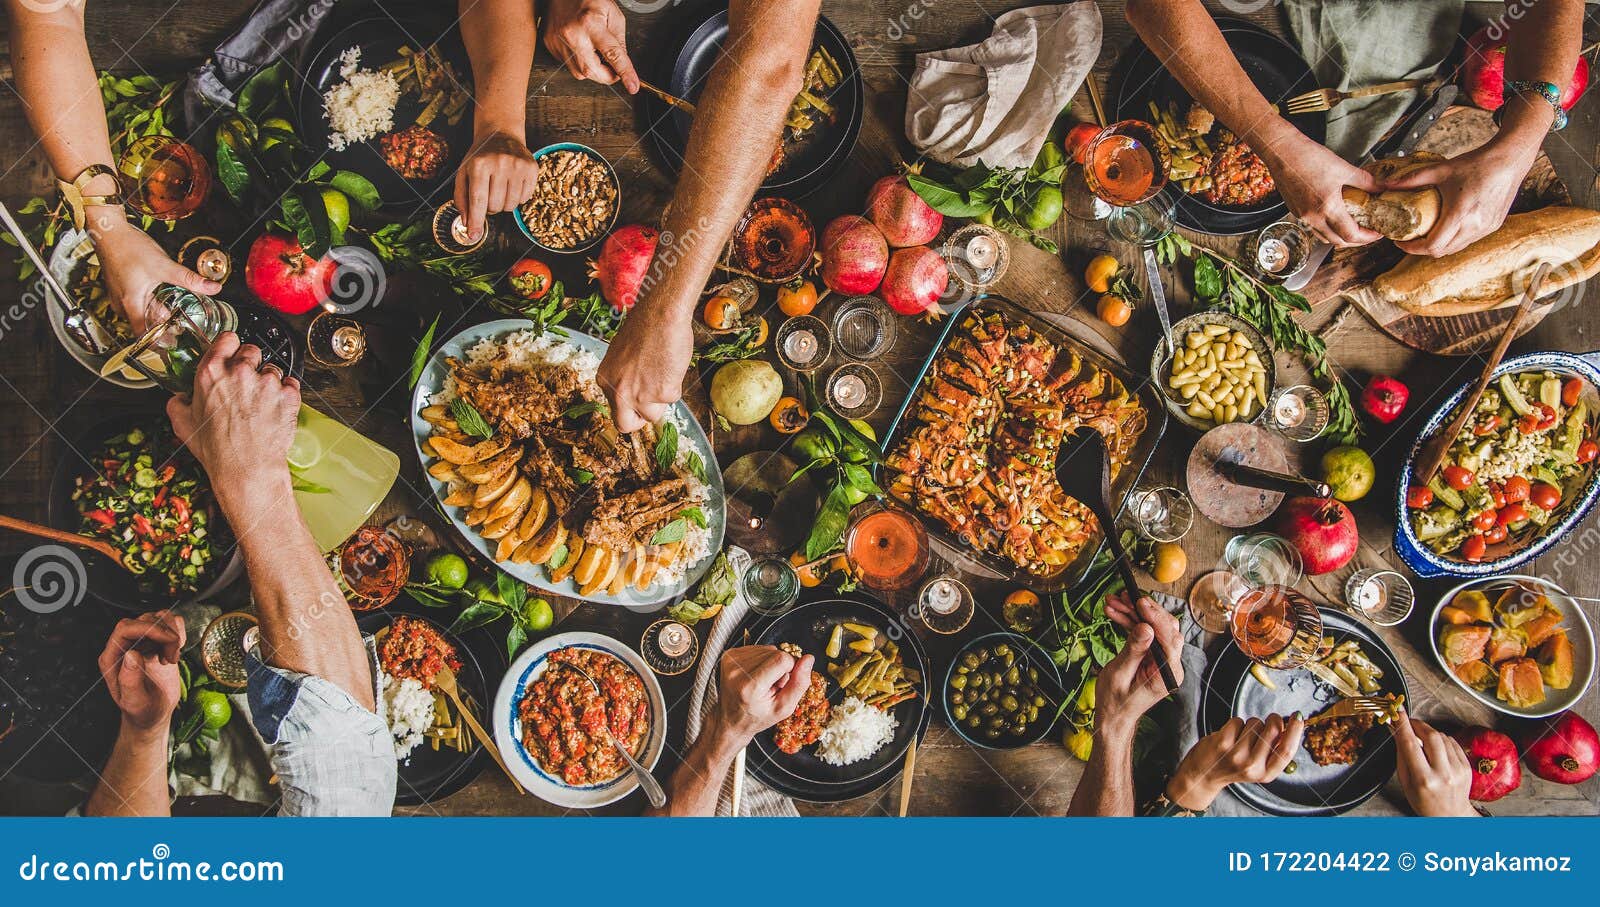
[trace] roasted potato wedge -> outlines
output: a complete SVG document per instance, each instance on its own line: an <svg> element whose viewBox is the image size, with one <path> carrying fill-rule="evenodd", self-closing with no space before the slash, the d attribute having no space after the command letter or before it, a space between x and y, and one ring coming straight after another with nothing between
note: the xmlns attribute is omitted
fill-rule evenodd
<svg viewBox="0 0 1600 907"><path fill-rule="evenodd" d="M497 519L486 519L480 534L487 539L497 540L513 531L519 522L523 514L523 508L519 508Z"/></svg>
<svg viewBox="0 0 1600 907"><path fill-rule="evenodd" d="M423 408L419 414L423 419L433 426L450 431L459 431L459 423L450 415L448 407L439 404L435 404Z"/></svg>
<svg viewBox="0 0 1600 907"><path fill-rule="evenodd" d="M639 591L644 591L652 585L656 574L662 566L655 549L649 549L649 555L644 560L634 584Z"/></svg>
<svg viewBox="0 0 1600 907"><path fill-rule="evenodd" d="M453 485L464 484L467 480L459 474L455 465L441 459L428 466L428 473L435 478Z"/></svg>
<svg viewBox="0 0 1600 907"><path fill-rule="evenodd" d="M433 444L433 438L426 438L420 443L419 448L425 456L437 458L441 456Z"/></svg>
<svg viewBox="0 0 1600 907"><path fill-rule="evenodd" d="M548 563L555 552L568 542L571 537L563 524L558 520L554 520L531 539L519 546L517 554L525 558L527 563L538 565ZM569 571L576 558L568 557Z"/></svg>
<svg viewBox="0 0 1600 907"><path fill-rule="evenodd" d="M616 553L606 549L596 547L588 550L599 552L601 562L593 573L590 580L585 583L580 583L578 595L586 597L608 586L616 572L620 569L620 558Z"/></svg>
<svg viewBox="0 0 1600 907"><path fill-rule="evenodd" d="M468 480L480 485L495 483L512 471L522 457L521 448L506 451L483 462L463 464L457 468L462 476Z"/></svg>
<svg viewBox="0 0 1600 907"><path fill-rule="evenodd" d="M483 524L487 517L487 508L470 507L463 521L467 526L475 526Z"/></svg>
<svg viewBox="0 0 1600 907"><path fill-rule="evenodd" d="M617 555L618 567L614 572L606 590L611 595L619 597L627 586L626 576L631 570L632 561L631 554L621 553Z"/></svg>
<svg viewBox="0 0 1600 907"><path fill-rule="evenodd" d="M427 440L438 456L457 466L478 461L474 460L474 452L475 446L470 446L454 440L442 433L436 433Z"/></svg>
<svg viewBox="0 0 1600 907"><path fill-rule="evenodd" d="M547 493L541 488L532 488L529 504L529 508L514 533L521 542L529 541L542 528L549 514L549 499Z"/></svg>
<svg viewBox="0 0 1600 907"><path fill-rule="evenodd" d="M641 544L635 543L627 566L625 582L630 585L637 585L639 579L642 575L647 562L647 555L645 547Z"/></svg>
<svg viewBox="0 0 1600 907"><path fill-rule="evenodd" d="M473 506L478 507L489 508L510 491L517 480L517 474L513 471L508 471L502 477L486 484L477 484L474 493Z"/></svg>
<svg viewBox="0 0 1600 907"><path fill-rule="evenodd" d="M442 500L444 505L449 506L474 508L474 502L475 487L468 483L459 483L452 485L450 493Z"/></svg>
<svg viewBox="0 0 1600 907"><path fill-rule="evenodd" d="M495 547L494 558L497 562L507 562L512 560L515 552L519 546L519 542L513 530L500 537Z"/></svg>
<svg viewBox="0 0 1600 907"><path fill-rule="evenodd" d="M489 520L493 521L514 512L518 514L518 525L531 504L532 486L527 477L517 477L508 490L494 501L490 508Z"/></svg>
<svg viewBox="0 0 1600 907"><path fill-rule="evenodd" d="M597 546L586 546L573 573L573 580L581 586L588 584L603 565L605 560L609 554L607 550Z"/></svg>
<svg viewBox="0 0 1600 907"><path fill-rule="evenodd" d="M567 550L567 555L560 565L550 568L550 579L552 583L562 583L572 574L583 552L585 545L580 535L575 532L565 533L565 543ZM550 556L554 558L554 550Z"/></svg>

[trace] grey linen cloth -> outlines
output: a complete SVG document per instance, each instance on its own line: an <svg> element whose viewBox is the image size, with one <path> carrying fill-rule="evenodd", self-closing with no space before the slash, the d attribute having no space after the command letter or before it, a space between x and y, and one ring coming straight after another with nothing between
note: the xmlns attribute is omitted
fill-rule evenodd
<svg viewBox="0 0 1600 907"><path fill-rule="evenodd" d="M997 169L1030 167L1055 118L1076 93L1099 55L1103 24L1096 4L1087 0L1074 3L1031 7L1006 12L997 19L991 36L979 44L919 54L910 81L905 126L907 137L922 154L940 162L965 167L981 162Z"/></svg>
<svg viewBox="0 0 1600 907"><path fill-rule="evenodd" d="M743 593L742 588L738 588L734 597L717 616L697 666L686 724L686 744L693 744L703 728L705 718L717 702L719 665L722 653L729 645L735 630L749 610L749 604ZM799 817L792 800L770 789L746 772L743 785L740 815L760 817ZM716 811L717 816L732 816L732 773L723 780ZM730 546L727 553L735 575L742 575L752 562L750 554L741 548Z"/></svg>
<svg viewBox="0 0 1600 907"><path fill-rule="evenodd" d="M1462 21L1464 0L1427 0L1423 2L1393 2L1389 0L1282 0L1285 15L1300 50L1313 69L1320 87L1346 90L1406 79L1432 77L1452 48ZM1401 118L1418 93L1414 90L1341 103L1328 114L1327 146L1346 159L1359 159Z"/></svg>

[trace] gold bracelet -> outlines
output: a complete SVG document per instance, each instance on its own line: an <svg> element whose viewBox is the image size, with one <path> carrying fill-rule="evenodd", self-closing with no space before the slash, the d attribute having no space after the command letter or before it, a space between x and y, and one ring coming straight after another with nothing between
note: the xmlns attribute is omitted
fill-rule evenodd
<svg viewBox="0 0 1600 907"><path fill-rule="evenodd" d="M118 175L109 165L96 163L90 165L83 170L70 182L58 179L58 187L72 212L74 225L78 229L83 229L85 222L85 207L123 207L123 202ZM102 175L110 176L119 188L111 193L103 195L83 195L83 189L94 178Z"/></svg>

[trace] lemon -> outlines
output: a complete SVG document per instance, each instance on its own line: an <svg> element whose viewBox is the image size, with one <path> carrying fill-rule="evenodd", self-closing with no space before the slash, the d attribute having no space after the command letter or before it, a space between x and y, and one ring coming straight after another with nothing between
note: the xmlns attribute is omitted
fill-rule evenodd
<svg viewBox="0 0 1600 907"><path fill-rule="evenodd" d="M349 201L346 195L338 189L328 188L322 190L321 194L326 212L334 235L339 237L348 226L350 219L350 212Z"/></svg>
<svg viewBox="0 0 1600 907"><path fill-rule="evenodd" d="M1065 746L1074 757L1081 761L1087 762L1092 754L1093 742L1093 736L1091 732L1085 729L1073 728L1069 725L1070 731L1065 735L1064 742Z"/></svg>

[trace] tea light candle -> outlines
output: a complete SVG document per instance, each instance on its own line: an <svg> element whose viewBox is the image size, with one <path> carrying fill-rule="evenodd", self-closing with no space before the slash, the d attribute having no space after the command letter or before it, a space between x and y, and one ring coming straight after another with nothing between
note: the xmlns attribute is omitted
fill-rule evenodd
<svg viewBox="0 0 1600 907"><path fill-rule="evenodd" d="M976 269L980 271L986 271L992 268L997 263L1000 252L999 247L995 240L986 234L979 234L972 237L968 242L965 250L968 262Z"/></svg>
<svg viewBox="0 0 1600 907"><path fill-rule="evenodd" d="M680 658L688 653L692 645L692 631L684 624L675 621L663 623L657 635L657 643L662 653L670 658Z"/></svg>
<svg viewBox="0 0 1600 907"><path fill-rule="evenodd" d="M1307 413L1305 404L1297 395L1285 393L1279 395L1274 407L1273 418L1277 425L1284 428L1291 428L1299 425L1304 422Z"/></svg>
<svg viewBox="0 0 1600 907"><path fill-rule="evenodd" d="M864 381L860 376L853 374L847 374L839 377L835 382L833 388L833 395L837 403L848 409L854 408L862 404L866 398L866 386Z"/></svg>
<svg viewBox="0 0 1600 907"><path fill-rule="evenodd" d="M1353 598L1353 604L1360 610L1368 612L1378 610L1387 604L1388 590L1386 585L1381 578L1375 576L1368 579L1357 589Z"/></svg>
<svg viewBox="0 0 1600 907"><path fill-rule="evenodd" d="M1275 274L1281 271L1290 260L1290 249L1284 241L1275 237L1268 237L1259 244L1257 251L1257 264L1265 272Z"/></svg>
<svg viewBox="0 0 1600 907"><path fill-rule="evenodd" d="M816 359L820 347L816 335L810 330L802 328L794 331L785 338L783 350L786 357L799 366L808 365Z"/></svg>
<svg viewBox="0 0 1600 907"><path fill-rule="evenodd" d="M332 335L331 346L333 352L341 358L347 360L358 360L364 352L366 345L364 333L358 325L351 324L342 326L335 330Z"/></svg>
<svg viewBox="0 0 1600 907"><path fill-rule="evenodd" d="M196 271L205 278L219 282L225 282L231 272L231 259L227 252L220 248L208 248L200 253L196 261Z"/></svg>
<svg viewBox="0 0 1600 907"><path fill-rule="evenodd" d="M921 598L922 604L927 610L937 614L949 614L955 611L961 606L963 599L962 590L956 581L947 577L941 577L931 581L924 587Z"/></svg>

